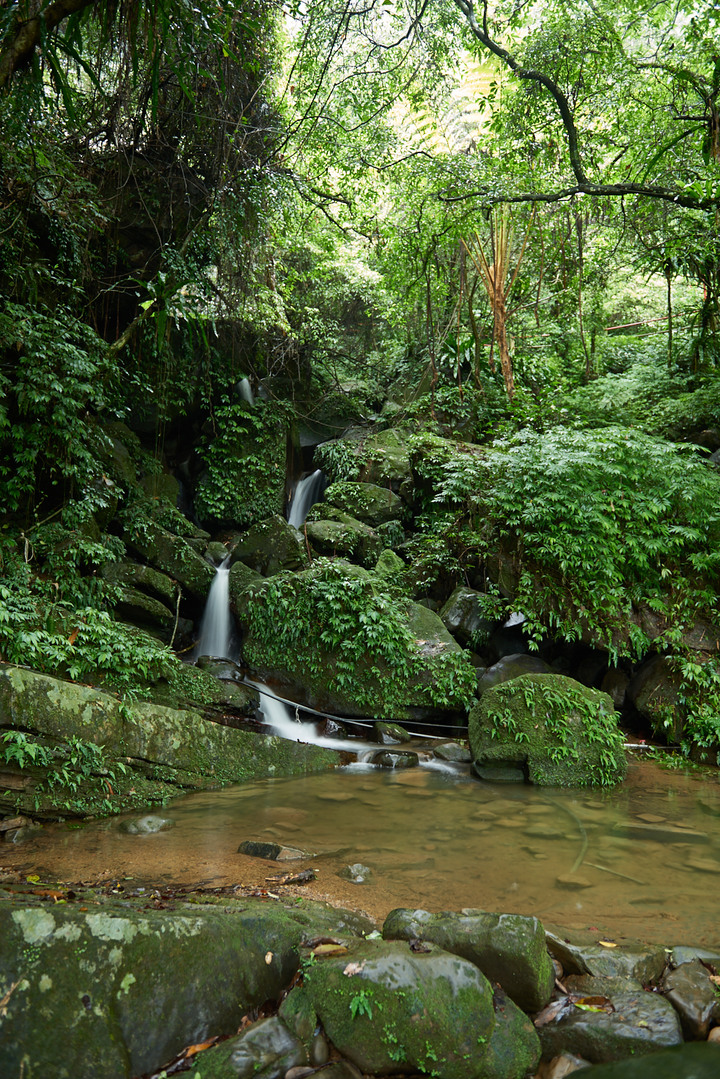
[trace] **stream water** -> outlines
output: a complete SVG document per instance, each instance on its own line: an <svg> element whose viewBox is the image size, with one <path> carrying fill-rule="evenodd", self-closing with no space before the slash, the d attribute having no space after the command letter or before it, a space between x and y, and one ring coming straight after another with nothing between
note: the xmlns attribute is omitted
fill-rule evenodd
<svg viewBox="0 0 720 1079"><path fill-rule="evenodd" d="M546 924L601 933L604 937L715 946L720 944L716 890L720 881L720 785L715 781L668 772L634 754L625 785L612 792L546 790L485 784L456 766L453 772L422 768L390 771L358 764L309 777L263 781L185 797L163 811L174 827L151 836L124 834L117 819L83 825L50 825L15 852L15 867L57 881L132 878L133 886L169 883L215 886L239 884L283 891L267 878L298 868L313 867L318 877L294 893L341 902L380 918L396 906L459 910L464 907L539 915ZM287 863L263 861L236 853L244 839L272 840L313 853L313 859ZM370 881L356 885L340 875L347 866L360 862L372 869Z"/></svg>

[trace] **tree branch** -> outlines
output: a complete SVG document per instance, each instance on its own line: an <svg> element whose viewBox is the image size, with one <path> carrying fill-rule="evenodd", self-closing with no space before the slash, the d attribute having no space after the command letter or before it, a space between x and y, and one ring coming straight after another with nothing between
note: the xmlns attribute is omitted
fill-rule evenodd
<svg viewBox="0 0 720 1079"><path fill-rule="evenodd" d="M558 202L579 194L586 194L596 197L619 197L633 194L668 202L691 209L710 210L720 205L720 195L710 198L699 198L657 186L631 183L613 184L595 184L588 182L553 192L539 192L510 195L506 193L491 193L479 190L453 196L442 191L438 192L438 198L445 203L456 203L471 199L480 199L485 206L492 206L501 203L551 203Z"/></svg>
<svg viewBox="0 0 720 1079"><path fill-rule="evenodd" d="M29 60L42 37L53 30L67 17L94 4L97 0L56 0L32 17L22 21L17 19L14 29L8 33L0 48L0 91L5 89L15 71Z"/></svg>

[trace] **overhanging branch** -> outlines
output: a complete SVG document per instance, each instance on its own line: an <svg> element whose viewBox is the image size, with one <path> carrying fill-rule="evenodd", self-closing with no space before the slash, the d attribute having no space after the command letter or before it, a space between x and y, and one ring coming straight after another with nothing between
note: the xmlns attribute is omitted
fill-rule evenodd
<svg viewBox="0 0 720 1079"><path fill-rule="evenodd" d="M657 186L631 183L615 184L593 184L589 182L551 192L531 192L514 195L478 190L452 195L443 191L438 192L438 198L445 203L457 203L471 199L480 200L484 206L492 206L501 203L555 203L579 194L585 194L597 197L618 197L634 195L656 199L687 208L701 210L710 210L720 205L720 194L711 198L699 198Z"/></svg>
<svg viewBox="0 0 720 1079"><path fill-rule="evenodd" d="M97 0L55 0L45 8L26 20L17 19L14 27L9 31L0 47L0 92L6 87L15 71L29 60L44 34L51 32L65 19L81 10L94 4Z"/></svg>

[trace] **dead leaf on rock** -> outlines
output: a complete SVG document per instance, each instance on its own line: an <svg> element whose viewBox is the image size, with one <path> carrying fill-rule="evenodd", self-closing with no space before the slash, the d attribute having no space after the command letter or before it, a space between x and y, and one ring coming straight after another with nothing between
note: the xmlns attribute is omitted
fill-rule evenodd
<svg viewBox="0 0 720 1079"><path fill-rule="evenodd" d="M339 956L348 954L349 949L345 945L337 943L323 943L316 946L313 950L313 954L317 957L322 957Z"/></svg>
<svg viewBox="0 0 720 1079"><path fill-rule="evenodd" d="M265 955L265 962L268 966L272 963L273 957L273 953L269 950Z"/></svg>
<svg viewBox="0 0 720 1079"><path fill-rule="evenodd" d="M358 974L364 969L366 961L364 959L361 963L353 962L349 963L343 970L343 975L350 976Z"/></svg>

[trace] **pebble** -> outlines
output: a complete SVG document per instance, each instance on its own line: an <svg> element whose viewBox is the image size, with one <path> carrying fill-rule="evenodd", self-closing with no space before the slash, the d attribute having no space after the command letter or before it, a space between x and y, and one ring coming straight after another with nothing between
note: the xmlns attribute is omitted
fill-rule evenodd
<svg viewBox="0 0 720 1079"><path fill-rule="evenodd" d="M593 885L592 881L576 874L566 874L557 877L556 882L559 887L570 890L580 890L592 887Z"/></svg>

